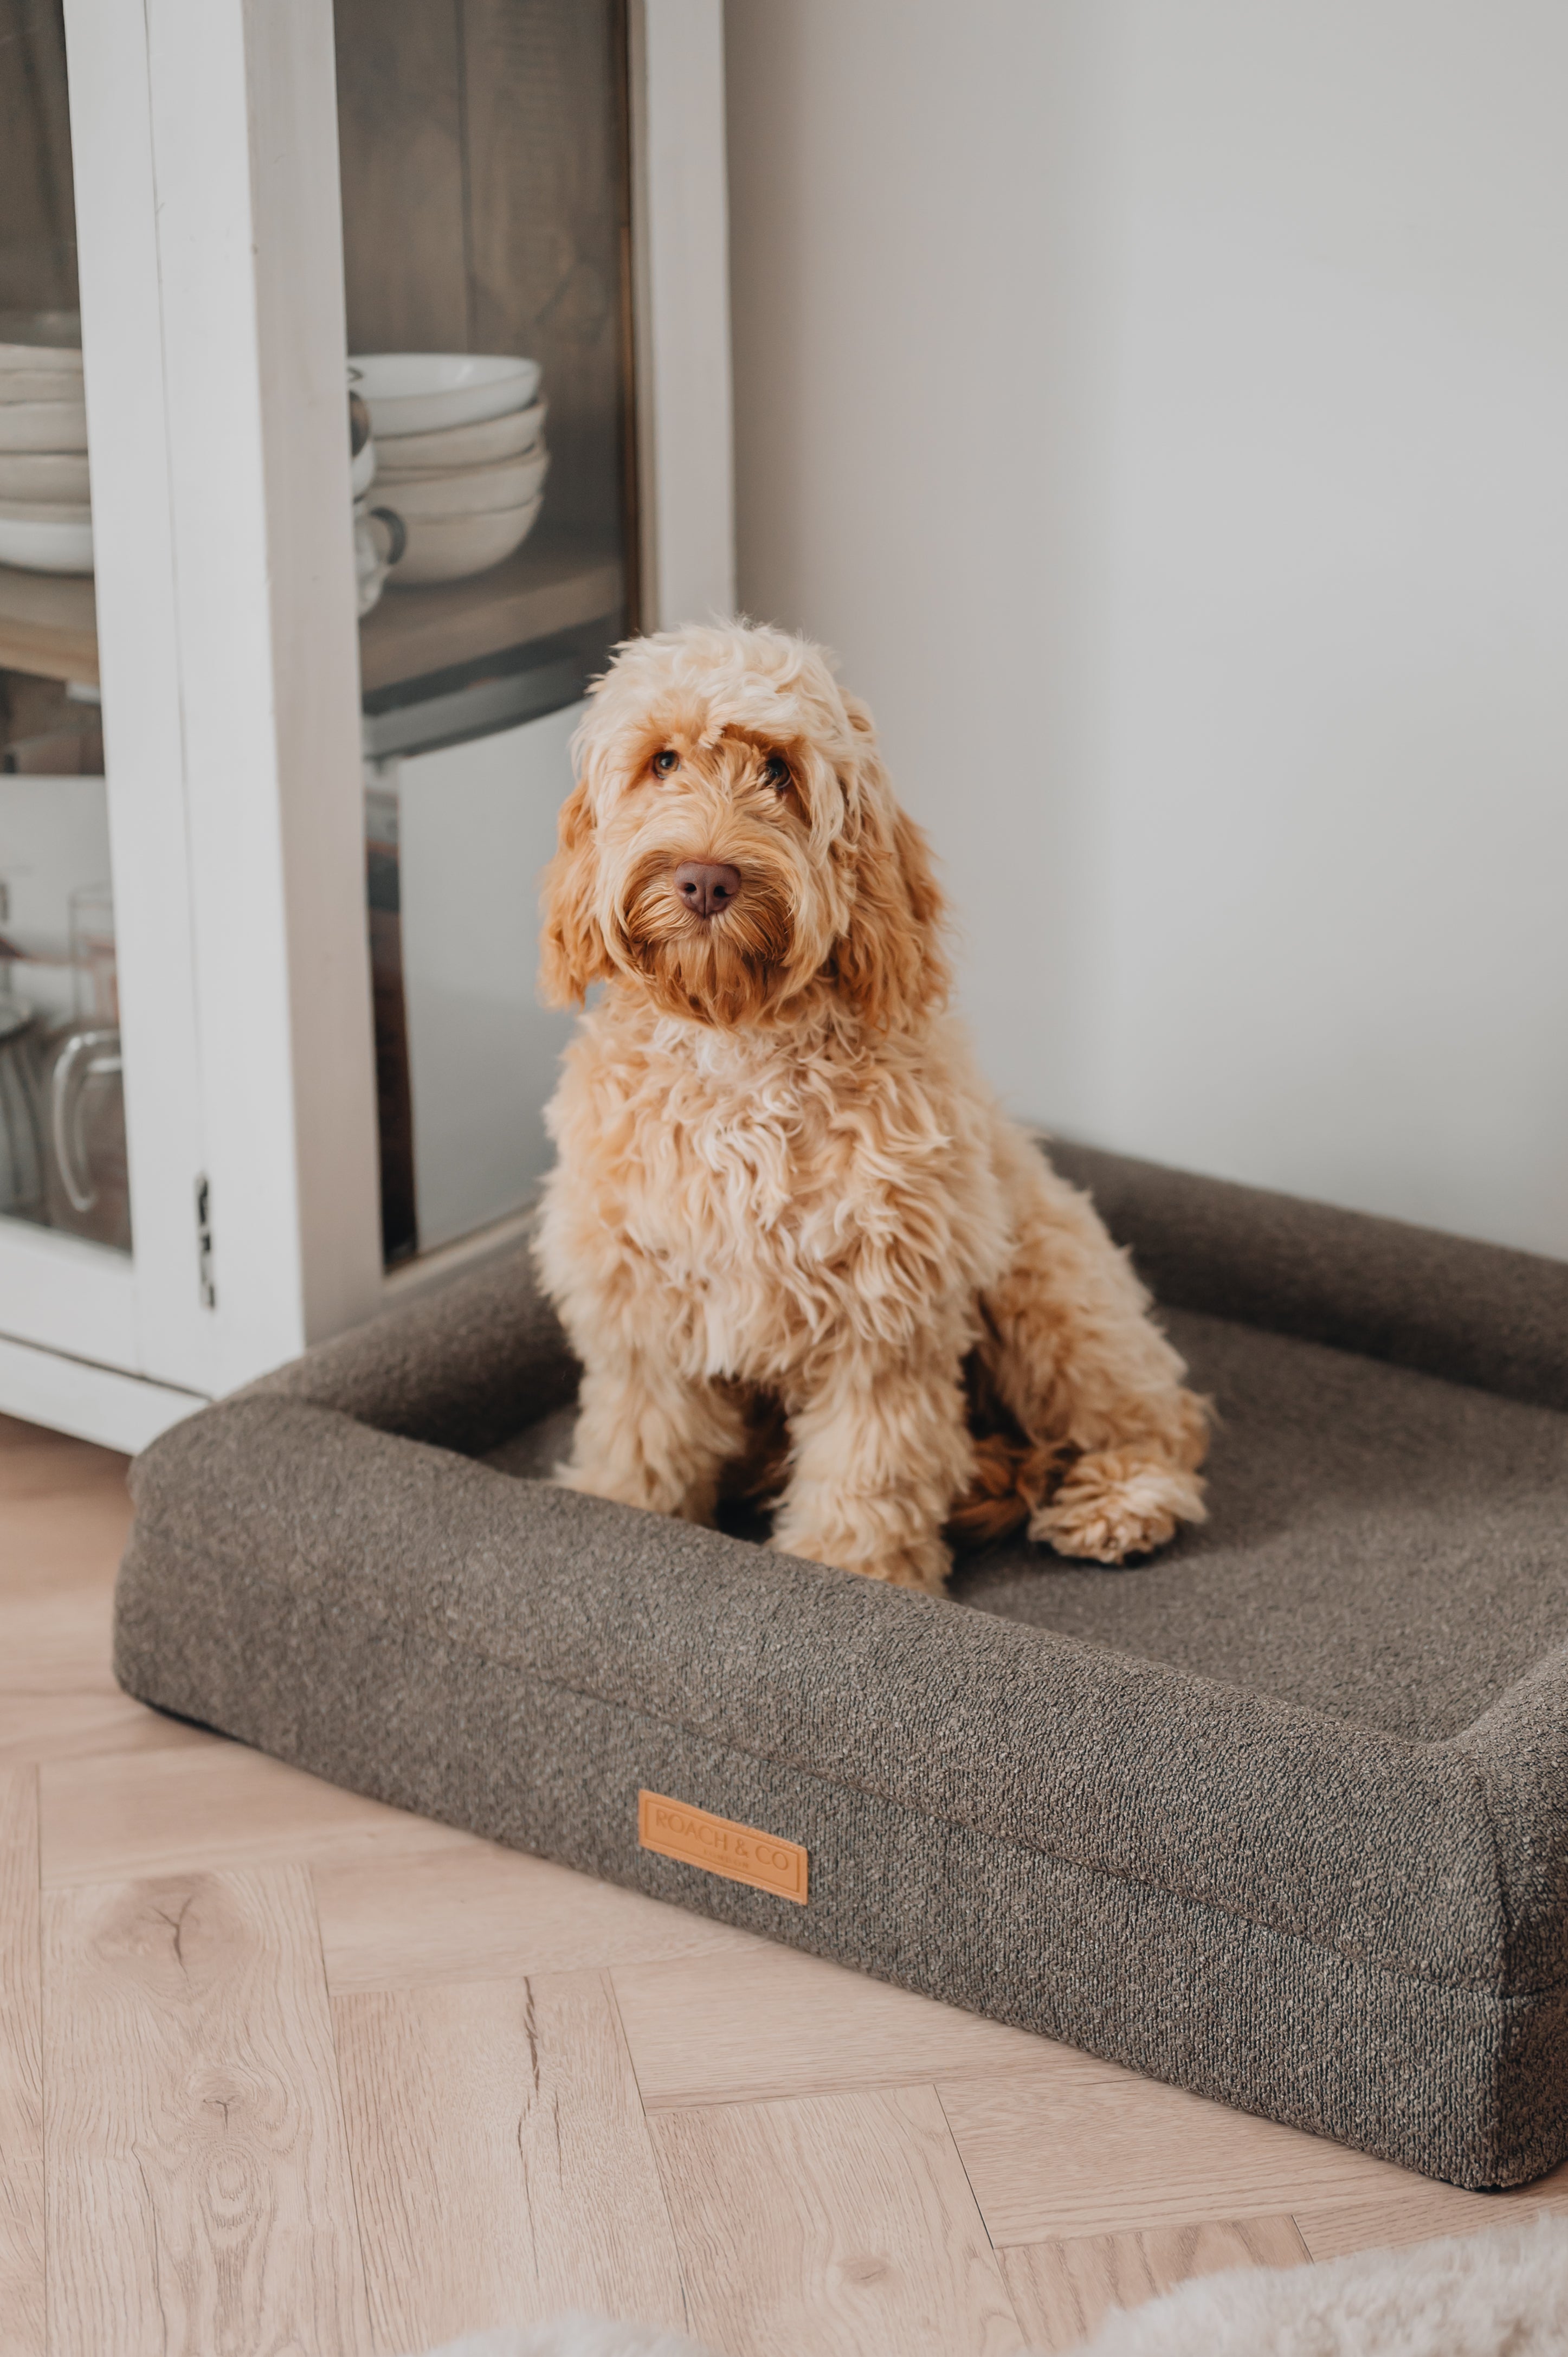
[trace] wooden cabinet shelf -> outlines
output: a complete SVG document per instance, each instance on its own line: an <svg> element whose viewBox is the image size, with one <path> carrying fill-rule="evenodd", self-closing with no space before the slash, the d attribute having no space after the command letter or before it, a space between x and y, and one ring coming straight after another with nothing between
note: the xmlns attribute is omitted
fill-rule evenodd
<svg viewBox="0 0 1568 2357"><path fill-rule="evenodd" d="M624 597L620 566L614 557L571 542L531 542L503 564L467 580L417 588L388 590L360 628L362 685L369 692L463 664L557 632L579 627L617 611ZM0 566L0 666L53 679L95 683L99 676L94 587L91 578L48 575Z"/></svg>
<svg viewBox="0 0 1568 2357"><path fill-rule="evenodd" d="M360 624L361 684L368 693L454 668L613 614L621 607L624 592L621 566L614 556L575 542L532 539L502 564L465 580L407 589L395 587L395 572L380 602Z"/></svg>
<svg viewBox="0 0 1568 2357"><path fill-rule="evenodd" d="M92 578L38 573L0 565L0 666L60 681L96 683L99 676L95 597Z"/></svg>

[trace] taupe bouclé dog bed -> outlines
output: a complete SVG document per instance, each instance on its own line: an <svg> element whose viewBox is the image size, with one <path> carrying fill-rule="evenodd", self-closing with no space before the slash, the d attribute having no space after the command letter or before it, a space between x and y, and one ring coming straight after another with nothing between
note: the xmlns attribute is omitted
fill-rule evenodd
<svg viewBox="0 0 1568 2357"><path fill-rule="evenodd" d="M1146 1565L1115 1572L1067 1566L1021 1542L969 1562L946 1601L889 1588L522 1477L543 1468L575 1391L575 1367L520 1254L338 1340L166 1433L134 1468L136 1519L117 1595L116 1671L127 1690L338 1781L1468 2187L1524 2182L1568 2157L1568 1265L1079 1149L1055 1148L1136 1257L1220 1420L1211 1463L1211 1520Z"/></svg>

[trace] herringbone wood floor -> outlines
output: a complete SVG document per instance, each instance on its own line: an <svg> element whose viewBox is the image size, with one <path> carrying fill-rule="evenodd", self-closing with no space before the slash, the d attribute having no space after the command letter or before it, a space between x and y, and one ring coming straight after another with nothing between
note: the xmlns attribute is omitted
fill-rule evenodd
<svg viewBox="0 0 1568 2357"><path fill-rule="evenodd" d="M1004 2357L1024 2343L1068 2349L1115 2302L1133 2303L1197 2272L1249 2261L1291 2266L1367 2245L1490 2224L1541 2199L1568 2206L1568 2172L1520 2196L1469 2197L567 1872L342 1793L257 1755L156 1717L116 1693L108 1668L109 1597L128 1515L122 1458L0 1418L0 2343L10 2357L402 2356L471 2329L575 2308L677 2323L734 2357Z"/></svg>

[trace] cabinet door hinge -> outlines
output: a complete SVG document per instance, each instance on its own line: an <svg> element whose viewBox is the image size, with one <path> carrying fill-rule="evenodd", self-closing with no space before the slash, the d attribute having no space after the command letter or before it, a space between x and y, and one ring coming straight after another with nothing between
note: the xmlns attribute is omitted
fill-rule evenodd
<svg viewBox="0 0 1568 2357"><path fill-rule="evenodd" d="M211 1218L209 1180L204 1173L197 1177L195 1193L197 1232L199 1292L203 1306L210 1310L216 1307L216 1290L213 1273L213 1240Z"/></svg>

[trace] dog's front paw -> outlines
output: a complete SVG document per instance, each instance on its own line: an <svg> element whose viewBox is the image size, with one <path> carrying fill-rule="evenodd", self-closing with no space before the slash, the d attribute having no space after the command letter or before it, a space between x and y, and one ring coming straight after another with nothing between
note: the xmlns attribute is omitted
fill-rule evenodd
<svg viewBox="0 0 1568 2357"><path fill-rule="evenodd" d="M573 1463L561 1463L554 1469L551 1484L581 1494L689 1522L712 1526L716 1492L712 1483L681 1491L671 1482L659 1483L640 1469L623 1469L618 1472L584 1469Z"/></svg>
<svg viewBox="0 0 1568 2357"><path fill-rule="evenodd" d="M599 1469L581 1467L571 1461L563 1461L556 1464L550 1478L552 1485L585 1496L596 1497L613 1502L642 1506L646 1501L649 1486L645 1480L622 1473L618 1478Z"/></svg>
<svg viewBox="0 0 1568 2357"><path fill-rule="evenodd" d="M1065 1556L1114 1566L1167 1544L1180 1523L1200 1523L1206 1519L1203 1481L1197 1475L1132 1449L1087 1453L1073 1465L1047 1503L1036 1509L1029 1520L1029 1535Z"/></svg>
<svg viewBox="0 0 1568 2357"><path fill-rule="evenodd" d="M844 1543L843 1534L821 1535L787 1529L776 1532L769 1544L777 1551L883 1582L936 1595L943 1594L951 1561L950 1551L938 1539L919 1541L900 1548L864 1552Z"/></svg>

